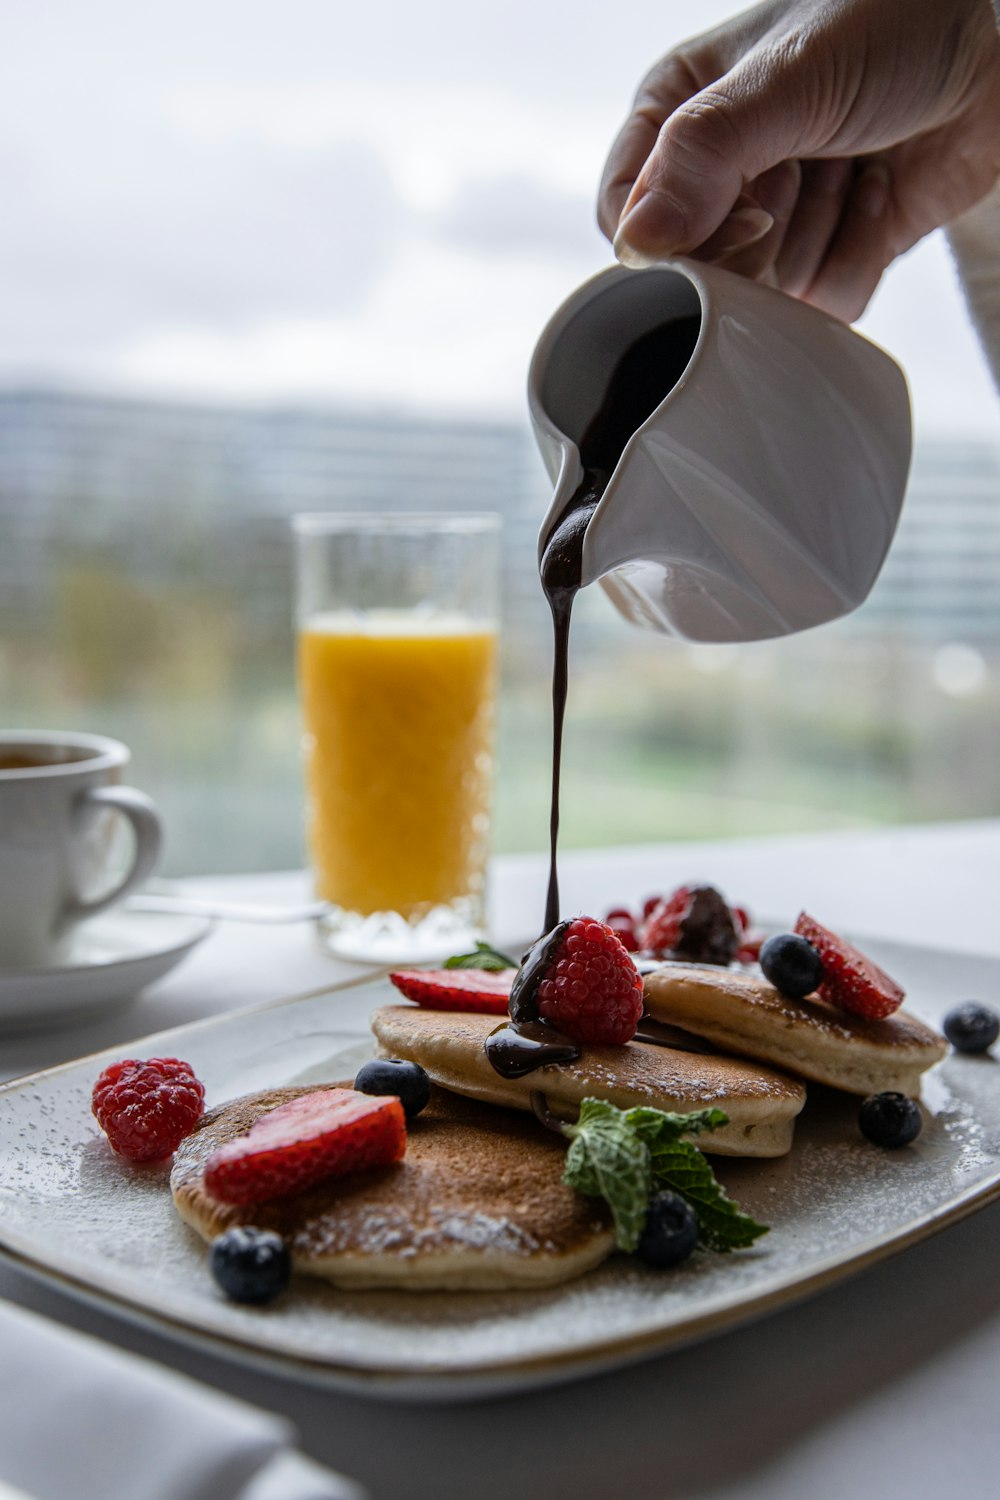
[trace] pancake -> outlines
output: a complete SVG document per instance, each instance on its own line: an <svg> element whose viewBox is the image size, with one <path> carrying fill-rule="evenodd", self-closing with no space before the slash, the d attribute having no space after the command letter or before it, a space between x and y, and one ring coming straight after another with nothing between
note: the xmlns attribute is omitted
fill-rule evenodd
<svg viewBox="0 0 1000 1500"><path fill-rule="evenodd" d="M399 1163L324 1182L294 1197L239 1207L223 1203L206 1192L202 1176L207 1158L222 1144L246 1132L261 1114L312 1089L286 1088L251 1094L208 1112L176 1151L170 1178L175 1205L182 1218L207 1240L233 1225L246 1224L276 1230L287 1240L295 1271L327 1279L342 1287L424 1290L480 1290L545 1287L570 1279L600 1263L615 1248L610 1216L603 1201L583 1197L561 1183L566 1145L539 1124L433 1088L430 1105L409 1124L406 1155Z"/></svg>
<svg viewBox="0 0 1000 1500"><path fill-rule="evenodd" d="M936 1032L902 1010L885 1020L868 1020L837 1009L818 999L787 1000L760 975L744 971L670 963L644 977L645 1009L654 1019L684 1028L730 1052L759 1059L808 1079L860 1096L892 1090L914 1097L919 1095L921 1074L944 1055L947 1045Z"/></svg>
<svg viewBox="0 0 1000 1500"><path fill-rule="evenodd" d="M754 1063L729 1057L692 1053L635 1041L623 1046L583 1046L578 1060L544 1066L523 1077L509 1080L496 1073L483 1051L484 1038L501 1023L495 1015L431 1011L412 1006L388 1006L375 1011L371 1024L382 1055L412 1060L424 1067L434 1082L450 1090L492 1104L530 1111L532 1091L542 1092L552 1113L573 1119L583 1098L598 1097L625 1109L640 1105L681 1112L716 1106L728 1114L730 1124L698 1137L698 1147L708 1154L765 1157L784 1155L791 1145L794 1122L806 1099L802 1084Z"/></svg>

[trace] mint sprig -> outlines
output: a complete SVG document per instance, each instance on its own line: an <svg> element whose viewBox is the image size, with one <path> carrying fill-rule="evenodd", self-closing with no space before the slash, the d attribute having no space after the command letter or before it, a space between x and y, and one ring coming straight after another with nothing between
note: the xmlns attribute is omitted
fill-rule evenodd
<svg viewBox="0 0 1000 1500"><path fill-rule="evenodd" d="M642 1232L651 1195L664 1187L681 1194L691 1205L698 1219L700 1244L721 1252L748 1247L768 1229L740 1210L722 1189L703 1154L687 1137L727 1124L728 1116L716 1108L681 1115L644 1107L624 1111L603 1100L585 1099L577 1123L562 1127L570 1142L562 1181L587 1196L604 1197L611 1209L618 1247L629 1253L634 1252Z"/></svg>
<svg viewBox="0 0 1000 1500"><path fill-rule="evenodd" d="M444 961L444 969L472 969L496 972L507 969L515 969L519 967L516 960L492 947L487 942L477 941L474 952L450 957Z"/></svg>
<svg viewBox="0 0 1000 1500"><path fill-rule="evenodd" d="M603 1197L611 1209L618 1247L628 1252L634 1251L641 1235L646 1216L652 1181L650 1153L636 1132L625 1125L623 1112L601 1100L587 1099L582 1102L579 1120L575 1125L563 1125L563 1131L571 1140L563 1175L564 1182L586 1196Z"/></svg>

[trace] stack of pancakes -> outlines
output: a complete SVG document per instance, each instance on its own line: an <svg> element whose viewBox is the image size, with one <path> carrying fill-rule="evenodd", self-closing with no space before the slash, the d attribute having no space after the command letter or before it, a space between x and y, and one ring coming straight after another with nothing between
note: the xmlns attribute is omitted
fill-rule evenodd
<svg viewBox="0 0 1000 1500"><path fill-rule="evenodd" d="M636 1039L623 1046L583 1046L575 1061L545 1065L521 1079L503 1079L490 1066L482 1046L498 1017L395 1005L376 1010L371 1023L380 1055L416 1061L435 1084L430 1106L410 1123L406 1155L398 1164L323 1183L298 1196L251 1207L232 1207L212 1198L203 1185L204 1164L214 1149L248 1130L260 1114L307 1090L271 1090L231 1102L207 1114L177 1152L170 1182L181 1216L207 1239L238 1222L279 1230L290 1245L295 1269L346 1286L421 1289L496 1289L552 1285L597 1265L615 1248L610 1218L602 1202L581 1197L561 1182L566 1142L531 1118L534 1094L554 1116L573 1118L583 1098L600 1097L624 1109L641 1104L679 1113L718 1106L730 1123L697 1139L705 1153L769 1158L787 1153L809 1079L859 1095L893 1089L916 1096L921 1074L945 1053L937 1033L903 1012L883 1021L866 1021L816 1001L787 1001L760 976L746 971L668 962L645 978L646 1015L661 1024L663 1045Z"/></svg>

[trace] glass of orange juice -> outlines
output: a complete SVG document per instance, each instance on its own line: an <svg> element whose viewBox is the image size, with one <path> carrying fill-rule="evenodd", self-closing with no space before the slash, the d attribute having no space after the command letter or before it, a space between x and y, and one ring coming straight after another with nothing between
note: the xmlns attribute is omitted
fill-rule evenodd
<svg viewBox="0 0 1000 1500"><path fill-rule="evenodd" d="M499 517L491 514L391 514L386 513L296 515L298 677L304 724L308 840L318 896L332 908L320 924L323 944L341 956L394 963L434 958L458 951L483 934L492 793L498 647Z"/></svg>

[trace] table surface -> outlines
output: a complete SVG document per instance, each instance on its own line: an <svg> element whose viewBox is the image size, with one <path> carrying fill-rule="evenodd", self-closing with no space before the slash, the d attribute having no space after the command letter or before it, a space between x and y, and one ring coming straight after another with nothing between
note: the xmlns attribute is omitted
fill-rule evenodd
<svg viewBox="0 0 1000 1500"><path fill-rule="evenodd" d="M582 1500L617 1492L634 1500L697 1497L714 1500L839 1500L847 1493L994 1496L1000 1441L995 1412L1000 1395L1000 1203L839 1286L754 1324L626 1370L519 1397L451 1407L377 1403L314 1389L187 1348L87 1307L6 1267L0 1267L0 1296L151 1358L293 1420L311 1456L362 1481L374 1500L456 1497ZM602 911L612 904L636 905L649 894L692 879L711 881L760 917L790 924L803 906L836 928L1000 958L1000 821L901 829L567 853L561 860L564 911ZM205 1016L307 992L364 970L321 953L310 927L220 923L199 948L125 1012L89 1025L4 1040L0 1056L2 1076L14 1076ZM498 944L532 934L544 903L545 861L534 855L498 858L492 879L492 933ZM191 893L254 903L292 903L309 896L307 876L298 872L185 881Z"/></svg>

